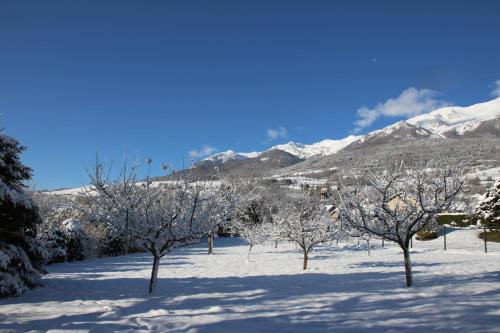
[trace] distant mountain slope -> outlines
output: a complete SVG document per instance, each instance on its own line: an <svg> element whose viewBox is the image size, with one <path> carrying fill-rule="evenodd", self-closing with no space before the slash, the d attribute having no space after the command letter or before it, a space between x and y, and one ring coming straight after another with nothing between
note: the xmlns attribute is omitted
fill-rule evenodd
<svg viewBox="0 0 500 333"><path fill-rule="evenodd" d="M386 169L393 167L402 160L409 164L420 163L431 160L438 162L445 160L452 165L464 168L466 173L493 168L500 166L500 139L496 136L486 134L480 137L471 137L465 136L443 139L434 139L430 140L426 138L396 141L373 144L353 145L333 155L312 157L300 163L268 173L268 176L278 176L282 178L293 178L297 175L305 175L309 178L320 178L333 184L338 180L340 175L348 175L352 173L360 175L367 171L376 168Z"/></svg>
<svg viewBox="0 0 500 333"><path fill-rule="evenodd" d="M382 129L371 132L347 147L346 149L353 149L368 145L392 143L422 139L439 139L482 136L486 134L496 136L500 138L500 98L488 102L477 104L467 107L447 107L435 110L427 114L423 114L388 126Z"/></svg>
<svg viewBox="0 0 500 333"><path fill-rule="evenodd" d="M175 176L189 176L190 179L204 180L216 178L219 171L222 174L246 174L263 175L269 172L290 166L301 162L304 160L287 152L277 149L272 149L262 153L255 157L249 158L229 160L224 163L217 163L213 161L206 160L196 166L189 169L178 171ZM171 177L158 177L153 180L166 180Z"/></svg>
<svg viewBox="0 0 500 333"><path fill-rule="evenodd" d="M446 107L435 110L429 113L416 116L405 121L401 121L378 130L373 131L363 136L356 136L352 135L339 140L332 140L328 139L312 144L305 144L293 142L272 146L269 150L279 149L302 159L308 159L314 156L321 157L335 154L345 149L356 149L361 147L379 144L400 143L404 141L410 141L424 139L440 139L466 137L477 137L487 135L495 136L500 138L500 97L487 102L480 103L466 107ZM237 153L230 150L211 156L196 164L200 165L209 161L218 166L232 160L242 160L262 154L257 152L249 153Z"/></svg>
<svg viewBox="0 0 500 333"><path fill-rule="evenodd" d="M322 156L334 154L362 137L363 136L357 136L352 135L340 140L335 140L327 139L316 143L310 144L295 143L291 141L285 144L276 145L262 152L241 153L230 150L215 154L195 163L195 167L206 165L219 165L234 160L243 160L259 156L264 153L277 149L286 152L302 159L309 158L316 155L322 155Z"/></svg>

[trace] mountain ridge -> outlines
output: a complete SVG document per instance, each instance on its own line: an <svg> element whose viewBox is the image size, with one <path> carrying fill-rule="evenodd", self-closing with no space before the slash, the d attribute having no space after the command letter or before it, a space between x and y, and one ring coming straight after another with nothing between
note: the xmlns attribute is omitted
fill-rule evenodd
<svg viewBox="0 0 500 333"><path fill-rule="evenodd" d="M380 129L374 130L364 135L350 135L339 140L327 139L311 144L304 144L291 141L285 144L279 144L261 152L241 153L230 150L207 157L200 162L211 161L222 164L230 160L241 160L256 157L265 152L275 149L282 150L304 160L314 156L326 156L335 154L346 148L352 149L363 144L372 144L403 140L409 140L421 138L442 139L464 136L479 135L481 130L500 137L500 97L492 100L464 107L458 106L449 106L440 108L427 113L418 115L408 119L399 121Z"/></svg>

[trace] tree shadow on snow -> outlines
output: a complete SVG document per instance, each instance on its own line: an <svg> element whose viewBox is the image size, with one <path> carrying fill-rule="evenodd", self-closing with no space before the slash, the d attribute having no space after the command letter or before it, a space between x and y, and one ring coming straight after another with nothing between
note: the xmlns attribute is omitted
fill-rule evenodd
<svg viewBox="0 0 500 333"><path fill-rule="evenodd" d="M494 296L498 298L500 290L478 293L471 288L470 292L450 296L450 287L479 282L498 283L500 271L474 276L416 276L417 286L411 289L403 287L404 272L357 272L346 274L324 274L310 273L291 275L257 276L212 278L204 277L173 278L159 279L156 292L151 297L147 293L147 279L127 278L100 280L58 280L56 285L51 285L52 290L33 291L29 294L44 293L33 299L35 303L43 297L43 302L106 301L130 300L132 305L120 307L116 317L109 317L109 309L105 306L92 313L72 315L65 315L50 319L31 320L24 323L0 324L0 329L12 329L22 331L34 329L86 329L97 332L126 330L151 329L144 322L159 320L169 327L168 332L178 332L188 330L176 326L180 321L196 332L234 332L243 327L268 327L270 331L277 332L386 331L444 331L453 329L453 323L449 323L449 318L460 318L459 322L471 331L477 330L485 323L500 323L500 318L489 311L497 305L487 301ZM215 323L189 325L200 316L213 316ZM424 296L418 293L432 286L445 286L435 293ZM30 303L31 296L6 300L12 304ZM432 307L421 321L415 321L421 307ZM162 310L156 316L144 315L158 310ZM131 316L137 320L121 320ZM226 317L218 317L217 311Z"/></svg>

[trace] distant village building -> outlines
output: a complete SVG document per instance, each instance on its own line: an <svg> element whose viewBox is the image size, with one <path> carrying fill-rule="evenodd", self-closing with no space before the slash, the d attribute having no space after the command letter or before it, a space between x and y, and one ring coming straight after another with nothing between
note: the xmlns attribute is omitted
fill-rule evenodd
<svg viewBox="0 0 500 333"><path fill-rule="evenodd" d="M411 197L407 197L403 198L400 194L396 194L387 201L387 207L392 210L396 210L399 208L403 208L407 206L417 207L419 204L416 198Z"/></svg>
<svg viewBox="0 0 500 333"><path fill-rule="evenodd" d="M339 221L339 211L337 207L335 205L331 204L330 205L326 205L326 207L332 221L335 223Z"/></svg>
<svg viewBox="0 0 500 333"><path fill-rule="evenodd" d="M320 190L320 197L321 199L325 199L329 198L330 194L329 196L329 189L326 187L322 187Z"/></svg>

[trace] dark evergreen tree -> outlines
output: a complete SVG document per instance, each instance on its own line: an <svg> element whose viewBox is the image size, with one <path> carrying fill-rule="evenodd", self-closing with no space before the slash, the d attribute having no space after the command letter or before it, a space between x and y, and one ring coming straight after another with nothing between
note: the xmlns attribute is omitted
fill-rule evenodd
<svg viewBox="0 0 500 333"><path fill-rule="evenodd" d="M482 222L486 224L488 228L493 229L500 230L500 177L496 179L496 180L493 186L483 197L476 208L475 213L480 218Z"/></svg>
<svg viewBox="0 0 500 333"><path fill-rule="evenodd" d="M16 140L0 132L0 296L16 295L20 294L27 288L38 284L44 258L44 251L35 238L36 234L36 227L40 220L37 208L30 196L26 192L25 182L31 178L32 170L21 163L20 155L25 148Z"/></svg>

